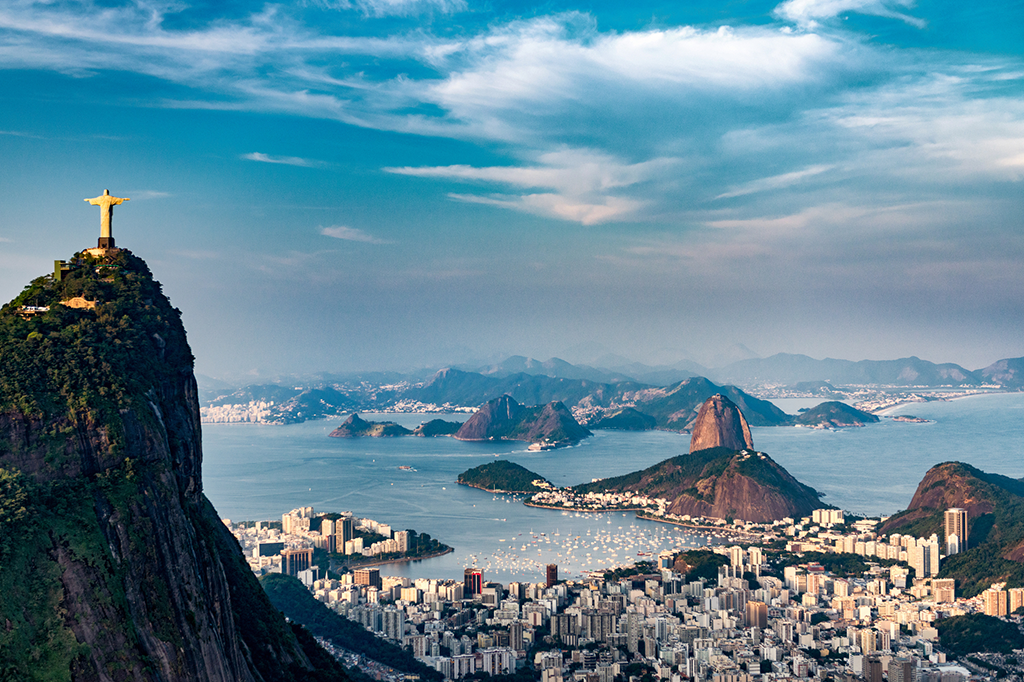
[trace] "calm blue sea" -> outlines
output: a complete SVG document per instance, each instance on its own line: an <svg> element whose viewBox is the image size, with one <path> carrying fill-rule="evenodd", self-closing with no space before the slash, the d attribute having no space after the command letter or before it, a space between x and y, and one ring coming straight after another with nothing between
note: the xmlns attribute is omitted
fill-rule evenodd
<svg viewBox="0 0 1024 682"><path fill-rule="evenodd" d="M277 518L294 507L310 505L321 511L349 511L403 528L415 528L456 547L455 553L435 559L386 567L382 572L417 577L461 577L464 565L484 566L486 575L505 580L541 580L545 563L558 562L562 575L622 563L664 548L706 543L709 539L667 525L637 520L630 514L573 515L525 507L520 502L454 484L459 472L497 458L508 458L563 486L634 471L688 451L689 436L663 432L625 433L600 431L576 447L541 453L526 452L524 444L459 442L450 438L334 439L326 437L341 419L286 426L236 425L203 425L205 491L221 515L232 520ZM894 411L934 420L924 425L886 420L868 427L829 431L792 428L754 428L754 447L766 452L803 482L825 493L824 501L857 513L890 514L907 506L924 471L939 461L964 460L982 469L1019 478L1024 476L1024 393L978 396L954 401L908 405ZM412 428L431 415L363 415L366 419L393 420Z"/></svg>

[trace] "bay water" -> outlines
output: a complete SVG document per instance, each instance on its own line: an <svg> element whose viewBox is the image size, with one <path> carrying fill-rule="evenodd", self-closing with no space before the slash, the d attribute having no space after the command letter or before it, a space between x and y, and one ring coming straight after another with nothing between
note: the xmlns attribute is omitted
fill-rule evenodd
<svg viewBox="0 0 1024 682"><path fill-rule="evenodd" d="M648 558L661 550L697 546L725 540L674 526L636 519L632 513L579 514L526 507L517 499L455 484L460 472L500 458L518 463L563 487L635 471L688 451L689 435L664 432L598 432L575 447L532 453L520 442L463 442L448 438L329 439L328 435L342 419L279 426L244 424L204 424L204 490L222 517L235 521L279 519L281 514L299 506L313 506L316 511L347 511L393 525L394 529L412 528L453 546L456 551L442 557L381 567L383 574L460 579L465 566L483 567L486 579L542 581L545 563L557 563L562 577ZM823 501L859 514L888 515L906 507L926 470L938 462L959 460L989 472L1024 477L1024 393L978 395L954 401L908 404L889 413L929 418L929 423L906 423L884 418L880 424L838 430L774 427L752 429L755 448L767 453L801 481L824 493ZM410 429L435 415L363 414L364 419L397 421Z"/></svg>

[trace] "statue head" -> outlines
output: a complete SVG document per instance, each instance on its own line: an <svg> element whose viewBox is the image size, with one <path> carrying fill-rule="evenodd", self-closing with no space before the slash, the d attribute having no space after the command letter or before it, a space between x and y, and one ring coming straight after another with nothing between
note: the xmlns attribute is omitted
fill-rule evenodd
<svg viewBox="0 0 1024 682"><path fill-rule="evenodd" d="M104 196L108 196L110 195L109 190L110 189L105 189L104 192Z"/></svg>

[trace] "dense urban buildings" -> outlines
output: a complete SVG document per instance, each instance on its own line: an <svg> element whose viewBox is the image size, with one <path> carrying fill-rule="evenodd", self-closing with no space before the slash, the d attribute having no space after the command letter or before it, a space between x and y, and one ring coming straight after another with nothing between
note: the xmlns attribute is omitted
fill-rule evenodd
<svg viewBox="0 0 1024 682"><path fill-rule="evenodd" d="M980 669L951 664L939 644L938 620L977 612L1001 617L1024 605L1024 589L997 584L972 599L957 598L955 580L935 577L943 557L938 536L877 535L877 520L867 519L848 524L840 510L823 510L812 517L763 524L725 523L744 542L677 556L667 552L635 567L559 582L556 565L539 566L538 583L486 581L482 568L467 566L461 580L381 576L378 568L365 567L331 578L310 567L299 576L316 597L335 612L412 651L415 656L451 681L480 673L507 674L527 667L540 682L608 682L637 676L642 669L667 682L764 682L797 679L872 680L894 682L961 682ZM262 565L271 539L258 540L260 529L235 528L255 570L283 570L275 564ZM307 508L292 511L289 526L299 534L272 538L289 547L304 538L310 543L317 516ZM805 554L857 556L866 570L837 574L819 563L799 559ZM384 524L344 514L358 528L391 529ZM711 571L676 570L689 560L710 562ZM954 533L966 523L958 511L950 509ZM723 525L719 520L687 519L689 523ZM337 536L341 523L326 527Z"/></svg>

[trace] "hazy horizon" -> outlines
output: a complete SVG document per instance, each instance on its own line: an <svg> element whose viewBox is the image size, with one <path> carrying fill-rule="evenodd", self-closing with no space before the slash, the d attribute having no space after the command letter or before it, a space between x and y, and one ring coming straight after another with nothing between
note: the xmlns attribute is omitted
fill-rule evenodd
<svg viewBox="0 0 1024 682"><path fill-rule="evenodd" d="M4 215L0 223L0 299L11 300L30 279L52 271L52 262L95 245L100 211L82 201L107 189L132 200L114 209L114 238L146 261L183 317L199 373L215 377L390 370L498 360L511 355L582 362L609 353L654 366L692 360L711 367L728 364L741 345L761 358L785 351L820 358L888 360L911 356L976 369L1024 353L1019 324L1024 310L1024 6L1017 1L970 7L948 0L784 0L730 3L478 3L471 0L359 0L273 3L26 2L0 9Z"/></svg>

